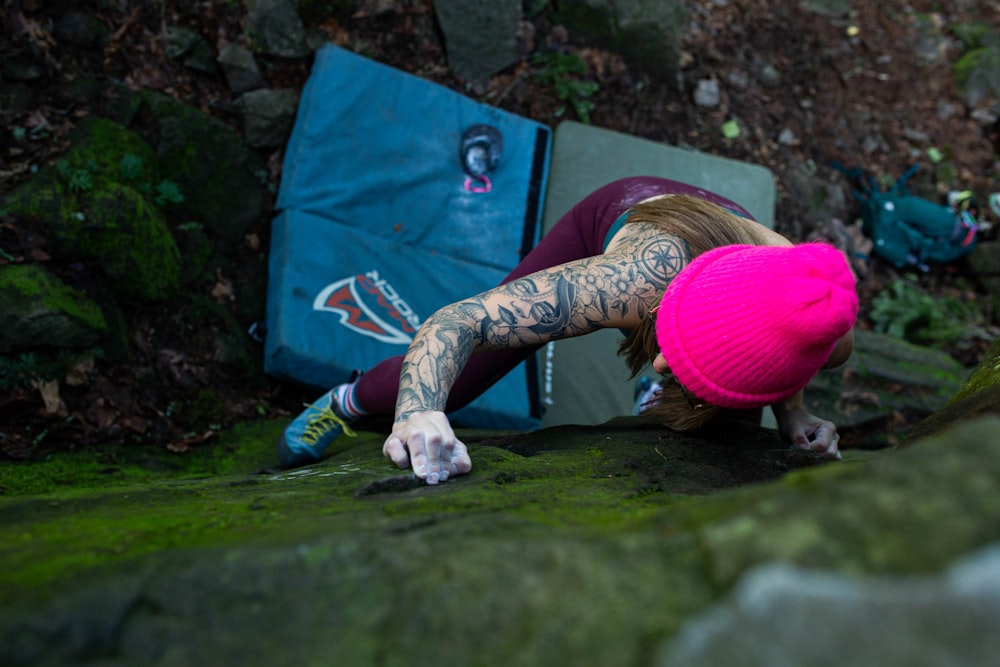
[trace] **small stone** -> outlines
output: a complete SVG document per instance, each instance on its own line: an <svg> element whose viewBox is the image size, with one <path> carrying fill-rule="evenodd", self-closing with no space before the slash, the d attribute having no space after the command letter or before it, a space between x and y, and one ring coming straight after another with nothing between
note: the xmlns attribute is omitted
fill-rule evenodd
<svg viewBox="0 0 1000 667"><path fill-rule="evenodd" d="M937 104L936 109L936 113L939 119L943 121L947 121L959 112L959 106L941 99Z"/></svg>
<svg viewBox="0 0 1000 667"><path fill-rule="evenodd" d="M760 81L765 88L771 89L775 89L781 86L782 80L780 72L772 65L768 63L762 63L757 74Z"/></svg>
<svg viewBox="0 0 1000 667"><path fill-rule="evenodd" d="M998 115L989 109L983 108L974 109L970 114L971 118L981 125L986 126L990 126L998 122Z"/></svg>
<svg viewBox="0 0 1000 667"><path fill-rule="evenodd" d="M778 143L785 146L794 146L799 144L799 142L793 131L788 128L783 128L778 136Z"/></svg>
<svg viewBox="0 0 1000 667"><path fill-rule="evenodd" d="M218 62L222 69L231 91L237 94L262 87L263 83L260 71L252 52L244 47L234 43L227 43L220 48Z"/></svg>
<svg viewBox="0 0 1000 667"><path fill-rule="evenodd" d="M749 86L749 76L745 71L739 70L730 71L726 76L726 80L729 85L735 89L740 90L746 90Z"/></svg>
<svg viewBox="0 0 1000 667"><path fill-rule="evenodd" d="M878 151L880 147L880 142L873 135L867 135L862 141L862 151L867 154L872 154Z"/></svg>
<svg viewBox="0 0 1000 667"><path fill-rule="evenodd" d="M721 97L719 86L717 81L713 79L702 79L697 85L694 95L694 101L697 106L704 108L714 108L719 105Z"/></svg>
<svg viewBox="0 0 1000 667"><path fill-rule="evenodd" d="M912 128L904 128L902 133L905 138L915 143L928 144L931 140L930 135Z"/></svg>
<svg viewBox="0 0 1000 667"><path fill-rule="evenodd" d="M244 93L236 102L243 114L243 130L245 139L248 145L259 148L264 147L268 148L278 146L286 141L294 123L298 100L298 91L291 89L261 89Z"/></svg>

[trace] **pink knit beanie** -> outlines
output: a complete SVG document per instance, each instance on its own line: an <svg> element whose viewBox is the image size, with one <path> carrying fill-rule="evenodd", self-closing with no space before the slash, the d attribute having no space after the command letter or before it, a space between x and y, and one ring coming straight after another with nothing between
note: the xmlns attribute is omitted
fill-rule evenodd
<svg viewBox="0 0 1000 667"><path fill-rule="evenodd" d="M716 248L697 257L668 285L657 314L656 329L659 346L675 377L693 396L719 407L738 408L762 407L785 400L803 388L826 362L838 339L852 329L859 309L854 278L842 253L827 244L811 243L792 247L736 245Z"/></svg>

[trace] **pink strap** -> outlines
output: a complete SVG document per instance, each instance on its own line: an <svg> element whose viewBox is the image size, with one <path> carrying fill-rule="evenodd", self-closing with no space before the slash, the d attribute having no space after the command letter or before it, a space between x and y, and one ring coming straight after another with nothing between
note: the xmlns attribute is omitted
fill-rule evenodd
<svg viewBox="0 0 1000 667"><path fill-rule="evenodd" d="M491 191L492 185L488 177L484 174L477 180L483 184L481 185L473 186L474 179L471 176L467 176L464 186L467 191L474 193L486 193Z"/></svg>

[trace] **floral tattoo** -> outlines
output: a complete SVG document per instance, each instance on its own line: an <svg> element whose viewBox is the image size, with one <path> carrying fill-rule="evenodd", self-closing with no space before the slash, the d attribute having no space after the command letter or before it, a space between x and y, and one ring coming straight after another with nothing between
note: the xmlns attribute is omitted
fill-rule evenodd
<svg viewBox="0 0 1000 667"><path fill-rule="evenodd" d="M550 341L580 335L608 327L632 328L656 304L670 280L683 268L689 257L685 243L677 237L666 234L654 225L637 223L627 226L612 252L572 262L517 279L471 298L442 308L429 318L417 333L404 361L400 379L396 421L403 421L413 412L445 409L448 393L473 352L479 350L539 347Z"/></svg>

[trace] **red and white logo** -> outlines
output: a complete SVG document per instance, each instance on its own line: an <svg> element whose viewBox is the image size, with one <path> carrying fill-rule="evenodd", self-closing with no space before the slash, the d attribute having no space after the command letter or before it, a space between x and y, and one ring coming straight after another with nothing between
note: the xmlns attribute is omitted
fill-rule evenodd
<svg viewBox="0 0 1000 667"><path fill-rule="evenodd" d="M355 332L389 344L409 345L421 321L407 303L387 281L380 279L377 271L370 271L365 274L359 274L345 278L327 286L318 293L313 304L314 310L336 313L339 317L340 324Z"/></svg>

